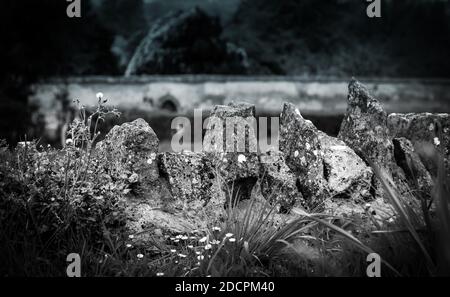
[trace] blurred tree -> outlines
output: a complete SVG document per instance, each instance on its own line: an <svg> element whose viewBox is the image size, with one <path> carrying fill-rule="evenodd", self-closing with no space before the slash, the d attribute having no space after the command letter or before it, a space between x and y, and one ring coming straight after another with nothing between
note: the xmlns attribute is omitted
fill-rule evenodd
<svg viewBox="0 0 450 297"><path fill-rule="evenodd" d="M54 0L2 0L0 14L0 138L5 138L10 143L15 143L25 135L35 123L31 123L31 115L34 110L27 102L30 91L29 86L38 80L50 76L63 76L72 75L117 73L114 58L110 51L112 40L111 35L99 22L98 18L91 8L90 1L82 1L82 18L68 18L66 14L67 1ZM37 135L28 135L29 138Z"/></svg>

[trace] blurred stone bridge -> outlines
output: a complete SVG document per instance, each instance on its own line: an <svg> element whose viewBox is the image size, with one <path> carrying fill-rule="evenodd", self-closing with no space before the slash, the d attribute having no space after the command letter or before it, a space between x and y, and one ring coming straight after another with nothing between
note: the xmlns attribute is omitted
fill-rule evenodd
<svg viewBox="0 0 450 297"><path fill-rule="evenodd" d="M58 123L58 116L65 104L72 104L72 100L78 100L86 106L96 105L96 92L103 92L109 104L123 110L132 108L150 112L168 111L182 115L196 108L207 110L218 104L226 104L231 101L244 101L255 104L258 112L279 113L283 102L293 102L304 114L343 114L346 108L347 86L350 79L334 78L307 78L295 76L242 76L196 75L156 76L116 77L97 76L56 78L43 81L33 86L33 94L30 100L38 105L45 119L46 129L53 130ZM378 79L358 77L384 105L388 112L450 112L450 80L438 79Z"/></svg>

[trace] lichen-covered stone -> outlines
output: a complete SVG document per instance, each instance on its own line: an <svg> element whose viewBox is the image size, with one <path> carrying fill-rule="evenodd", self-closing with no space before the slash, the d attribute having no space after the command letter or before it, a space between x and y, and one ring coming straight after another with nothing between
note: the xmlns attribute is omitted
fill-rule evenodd
<svg viewBox="0 0 450 297"><path fill-rule="evenodd" d="M117 179L127 179L132 183L136 183L141 190L146 191L159 178L159 174L156 159L158 151L159 141L155 133L149 125L142 119L138 119L132 122L125 123L119 126L114 126L106 136L104 140L97 144L96 152L104 162L103 166L107 169L108 174Z"/></svg>
<svg viewBox="0 0 450 297"><path fill-rule="evenodd" d="M209 203L211 199L216 199L218 192L216 174L211 166L208 165L208 160L205 154L200 152L191 152L185 151L183 152L166 152L159 155L159 160L161 173L168 181L171 193L181 208L188 207L201 207Z"/></svg>
<svg viewBox="0 0 450 297"><path fill-rule="evenodd" d="M396 165L394 157L393 145L387 124L387 115L380 102L370 95L368 89L353 78L349 85L348 105L346 114L341 125L338 138L342 140L351 148L366 162L378 168L382 171L387 173L388 177L394 182L401 194L408 192L408 189L403 171ZM374 196L384 196L384 191L378 178L374 178L373 183Z"/></svg>
<svg viewBox="0 0 450 297"><path fill-rule="evenodd" d="M393 152L393 148L387 124L387 115L382 106L375 98L371 96L365 86L353 79L350 83L348 89L349 90L347 111L340 128L338 138L342 140L358 154L363 157L366 161L371 161L376 165L390 172L394 163Z"/></svg>
<svg viewBox="0 0 450 297"><path fill-rule="evenodd" d="M216 105L210 114L208 126L204 136L203 149L206 152L216 152L220 153L225 152L256 152L257 150L256 128L255 109L255 105L244 103L237 103L232 102L228 106L222 105Z"/></svg>
<svg viewBox="0 0 450 297"><path fill-rule="evenodd" d="M298 190L296 184L296 176L291 171L285 162L283 153L278 151L270 151L260 156L261 168L261 194L270 201L277 204L280 212L285 213L289 212L294 205L304 205L305 203L302 195Z"/></svg>
<svg viewBox="0 0 450 297"><path fill-rule="evenodd" d="M402 137L393 139L394 149L394 155L397 163L404 171L408 181L408 183L412 189L414 189L419 192L422 197L430 197L433 186L433 182L432 178L430 174L423 164L415 150L412 144L408 139Z"/></svg>
<svg viewBox="0 0 450 297"><path fill-rule="evenodd" d="M298 178L298 186L309 207L312 208L320 205L329 194L326 180L324 179L323 164L323 158L317 129L310 120L306 120L301 116L300 112L293 104L285 103L280 118L280 149L285 155L286 163L292 171Z"/></svg>
<svg viewBox="0 0 450 297"><path fill-rule="evenodd" d="M249 199L251 196L252 190L259 177L260 169L259 155L255 153L232 153L226 153L208 154L208 158L216 169L221 183L222 189L227 194L227 201L242 200Z"/></svg>
<svg viewBox="0 0 450 297"><path fill-rule="evenodd" d="M347 198L354 200L359 198L366 199L370 197L370 189L373 172L357 154L342 141L336 138L329 136L322 132L319 132L319 139L323 153L324 171L325 180L327 180L330 191L330 195L334 197Z"/></svg>
<svg viewBox="0 0 450 297"><path fill-rule="evenodd" d="M415 150L419 155L423 163L433 176L437 176L437 166L435 158L431 152L430 154L430 147L442 153L445 159L447 170L450 168L449 164L450 154L450 114L414 113L405 114L393 113L388 116L388 126L392 137L403 137L409 139L414 146Z"/></svg>

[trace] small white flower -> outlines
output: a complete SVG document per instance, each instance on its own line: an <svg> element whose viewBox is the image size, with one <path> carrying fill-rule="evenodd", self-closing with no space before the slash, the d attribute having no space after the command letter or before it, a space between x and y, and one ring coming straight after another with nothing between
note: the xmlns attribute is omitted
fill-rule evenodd
<svg viewBox="0 0 450 297"><path fill-rule="evenodd" d="M181 253L177 255L181 258L185 258L188 257L184 254L181 254Z"/></svg>
<svg viewBox="0 0 450 297"><path fill-rule="evenodd" d="M225 237L229 238L233 236L233 234L231 233L227 233L226 232Z"/></svg>
<svg viewBox="0 0 450 297"><path fill-rule="evenodd" d="M96 95L97 99L100 100L102 99L104 95L103 94L102 92L98 92Z"/></svg>
<svg viewBox="0 0 450 297"><path fill-rule="evenodd" d="M175 249L171 249L170 252L175 253L176 253L176 250Z"/></svg>
<svg viewBox="0 0 450 297"><path fill-rule="evenodd" d="M135 238L134 237L134 235L129 235L128 237L131 239Z"/></svg>
<svg viewBox="0 0 450 297"><path fill-rule="evenodd" d="M51 199L52 202L56 200L55 199L53 196Z"/></svg>
<svg viewBox="0 0 450 297"><path fill-rule="evenodd" d="M211 244L216 245L220 243L220 241L218 240L213 240L211 243Z"/></svg>
<svg viewBox="0 0 450 297"><path fill-rule="evenodd" d="M221 230L221 228L219 227L213 227L213 229L212 227L213 231L217 231L220 232Z"/></svg>
<svg viewBox="0 0 450 297"><path fill-rule="evenodd" d="M66 139L66 145L72 145L73 144L73 140L71 138L67 138L69 139Z"/></svg>
<svg viewBox="0 0 450 297"><path fill-rule="evenodd" d="M241 154L239 154L238 158L238 162L241 163L245 162L246 160L246 159L245 155Z"/></svg>
<svg viewBox="0 0 450 297"><path fill-rule="evenodd" d="M153 162L153 160L151 158L147 160L147 164L151 165Z"/></svg>
<svg viewBox="0 0 450 297"><path fill-rule="evenodd" d="M199 251L194 252L198 255L200 255L202 253Z"/></svg>
<svg viewBox="0 0 450 297"><path fill-rule="evenodd" d="M200 255L196 258L200 261L204 259L204 256L202 255Z"/></svg>
<svg viewBox="0 0 450 297"><path fill-rule="evenodd" d="M299 153L297 149L294 153L294 157L298 157Z"/></svg>
<svg viewBox="0 0 450 297"><path fill-rule="evenodd" d="M187 240L188 238L188 236L182 236L181 239L183 240Z"/></svg>
<svg viewBox="0 0 450 297"><path fill-rule="evenodd" d="M192 249L194 248L193 245L187 245L187 248Z"/></svg>
<svg viewBox="0 0 450 297"><path fill-rule="evenodd" d="M441 145L440 144L440 141L436 136L433 140L434 144L437 146Z"/></svg>
<svg viewBox="0 0 450 297"><path fill-rule="evenodd" d="M127 244L126 246L127 248L131 248L133 246L131 244Z"/></svg>
<svg viewBox="0 0 450 297"><path fill-rule="evenodd" d="M234 238L229 238L230 243L231 242L235 242L237 240Z"/></svg>
<svg viewBox="0 0 450 297"><path fill-rule="evenodd" d="M212 245L210 244L206 244L208 245L205 245L204 249L205 247L205 250L208 250L212 248Z"/></svg>
<svg viewBox="0 0 450 297"><path fill-rule="evenodd" d="M199 242L201 243L206 242L207 238L208 237L204 237L200 239Z"/></svg>
<svg viewBox="0 0 450 297"><path fill-rule="evenodd" d="M158 272L157 274L156 272L156 276L161 277L159 276L164 276L164 273L162 272Z"/></svg>
<svg viewBox="0 0 450 297"><path fill-rule="evenodd" d="M141 259L145 256L143 254L137 254L137 258Z"/></svg>

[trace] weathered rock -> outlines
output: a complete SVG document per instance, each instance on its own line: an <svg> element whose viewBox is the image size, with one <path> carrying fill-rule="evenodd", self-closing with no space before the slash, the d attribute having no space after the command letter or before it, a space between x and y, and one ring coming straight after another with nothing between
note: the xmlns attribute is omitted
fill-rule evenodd
<svg viewBox="0 0 450 297"><path fill-rule="evenodd" d="M207 152L216 152L220 153L225 152L257 152L256 126L255 111L255 105L244 103L237 104L232 102L227 106L221 105L215 106L210 115L207 130L205 133L203 144L203 150Z"/></svg>
<svg viewBox="0 0 450 297"><path fill-rule="evenodd" d="M393 152L393 147L387 125L387 115L382 106L375 98L371 96L365 86L353 79L349 85L348 105L346 114L340 128L338 138L342 140L366 161L371 161L376 165L390 172L394 163Z"/></svg>
<svg viewBox="0 0 450 297"><path fill-rule="evenodd" d="M449 164L450 154L450 114L441 114L423 113L413 114L415 113L403 114L393 113L388 116L388 126L392 137L404 137L410 140L414 146L415 150L419 155L423 163L433 176L437 176L437 165L432 150L436 149L441 152L446 160L447 169L450 168Z"/></svg>
<svg viewBox="0 0 450 297"><path fill-rule="evenodd" d="M397 163L404 171L408 181L409 186L419 192L422 197L430 197L432 190L433 186L433 182L432 178L430 174L423 164L415 150L411 142L407 139L402 137L402 138L393 138L394 150L394 155Z"/></svg>
<svg viewBox="0 0 450 297"><path fill-rule="evenodd" d="M170 13L154 23L149 32L137 48L128 65L125 75L152 74L172 74L176 73L193 74L204 73L241 74L246 72L248 65L247 57L244 50L233 45L220 37L222 29L219 19L208 16L204 11L196 8L188 11L178 11Z"/></svg>
<svg viewBox="0 0 450 297"><path fill-rule="evenodd" d="M318 136L323 154L324 170L324 175L329 187L331 196L343 198L350 198L354 200L359 198L366 199L370 197L370 193L371 181L373 176L373 172L357 154L342 141L336 138L329 136L322 132L319 132Z"/></svg>
<svg viewBox="0 0 450 297"><path fill-rule="evenodd" d="M261 168L261 194L268 200L276 204L280 212L285 213L289 212L294 205L300 205L304 206L305 202L302 195L298 190L296 184L296 176L291 171L285 162L283 153L278 151L276 152L273 151L260 155Z"/></svg>
<svg viewBox="0 0 450 297"><path fill-rule="evenodd" d="M320 205L329 194L326 180L324 179L323 164L323 158L319 141L317 128L310 121L306 120L301 116L300 112L293 104L285 103L280 118L280 150L285 153L286 163L292 171L298 178L298 186L309 207L313 208Z"/></svg>
<svg viewBox="0 0 450 297"><path fill-rule="evenodd" d="M178 153L171 153L167 152L159 154L159 160L161 173L168 181L170 187L170 191L180 209L190 208L199 209L211 203L215 203L218 198L219 192L218 184L215 171L206 155L200 152L191 152L185 151ZM221 205L224 205L223 200Z"/></svg>
<svg viewBox="0 0 450 297"><path fill-rule="evenodd" d="M386 173L389 178L395 183L401 194L408 192L405 176L401 169L395 164L393 146L387 124L387 115L382 106L375 98L371 96L365 87L353 78L349 85L348 105L346 114L341 125L338 138L342 140L360 156L365 162L370 163ZM384 196L384 191L378 178L375 178L373 182L374 195Z"/></svg>
<svg viewBox="0 0 450 297"><path fill-rule="evenodd" d="M220 154L207 154L217 170L223 191L227 194L227 202L232 201L249 199L251 196L252 190L259 177L260 169L259 155L255 153L225 153Z"/></svg>
<svg viewBox="0 0 450 297"><path fill-rule="evenodd" d="M136 183L138 188L142 191L148 190L159 177L158 167L156 161L156 157L158 150L159 141L155 133L149 125L142 119L138 119L132 122L113 127L102 142L97 144L97 152L103 156L105 164L103 166L107 168L108 174L117 179L128 179L130 183Z"/></svg>

